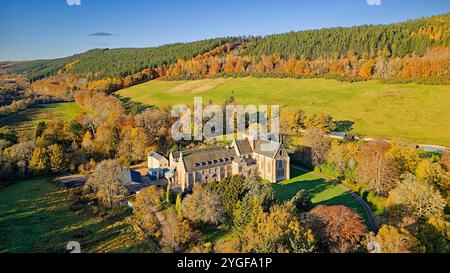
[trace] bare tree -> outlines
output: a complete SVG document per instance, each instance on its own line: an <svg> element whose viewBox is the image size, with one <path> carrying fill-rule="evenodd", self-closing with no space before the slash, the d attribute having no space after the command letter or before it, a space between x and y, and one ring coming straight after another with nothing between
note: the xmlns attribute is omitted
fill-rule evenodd
<svg viewBox="0 0 450 273"><path fill-rule="evenodd" d="M198 183L194 188L193 193L185 198L182 203L182 207L183 215L190 220L194 222L208 223L217 224L220 220L223 214L223 208L220 201L220 197L214 192L203 187Z"/></svg>
<svg viewBox="0 0 450 273"><path fill-rule="evenodd" d="M319 129L315 128L313 129L309 129L305 130L303 138L304 138L304 144L311 148L312 154L312 164L315 165L321 164L325 162L327 154L330 148L330 140L325 136L325 132Z"/></svg>
<svg viewBox="0 0 450 273"><path fill-rule="evenodd" d="M91 176L88 180L85 186L86 188L94 191L98 199L103 206L110 208L118 201L118 197L125 195L127 192L127 190L122 183L119 178L121 174L126 170L117 160L105 160L98 164L95 170Z"/></svg>

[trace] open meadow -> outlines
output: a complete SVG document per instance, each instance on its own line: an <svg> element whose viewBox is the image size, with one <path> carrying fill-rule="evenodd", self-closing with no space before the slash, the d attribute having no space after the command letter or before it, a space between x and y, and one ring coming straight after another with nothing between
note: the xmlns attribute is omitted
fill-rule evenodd
<svg viewBox="0 0 450 273"><path fill-rule="evenodd" d="M8 126L18 130L25 130L33 128L41 121L48 121L55 118L60 118L63 120L70 120L74 119L81 114L89 111L78 107L75 103L62 103L40 104L14 114L1 118L0 119L0 127L4 126Z"/></svg>
<svg viewBox="0 0 450 273"><path fill-rule="evenodd" d="M194 96L202 96L204 104L210 101L222 105L227 97L234 96L239 104L276 104L285 109L302 109L308 113L317 113L321 112L331 114L335 120L347 120L355 122L352 132L362 136L386 137L392 139L408 140L419 143L450 146L450 85L425 85L412 83L404 84L385 84L378 81L368 81L352 83L326 79L283 79L246 77L246 78L209 79L196 81L170 81L156 80L121 90L115 94L124 99L128 98L136 102L148 105L165 106L169 105L186 104L192 105Z"/></svg>
<svg viewBox="0 0 450 273"><path fill-rule="evenodd" d="M148 243L142 242L141 238L137 235L129 221L129 210L122 211L111 219L107 219L97 216L92 216L82 212L71 210L70 190L63 189L49 178L40 178L21 181L0 190L0 253L29 253L66 252L66 244L70 241L79 241L83 252L142 252L155 251Z"/></svg>

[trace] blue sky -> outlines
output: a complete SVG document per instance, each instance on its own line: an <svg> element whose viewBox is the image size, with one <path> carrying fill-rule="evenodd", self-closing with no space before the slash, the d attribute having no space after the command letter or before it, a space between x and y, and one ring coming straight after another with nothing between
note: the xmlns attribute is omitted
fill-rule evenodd
<svg viewBox="0 0 450 273"><path fill-rule="evenodd" d="M85 51L92 48L147 47L176 42L184 42L217 37L243 35L262 35L292 31L327 27L398 22L410 19L450 12L450 0L316 0L312 1L290 0L267 1L263 0L230 0L224 1L184 0L0 0L0 60L23 60L62 57Z"/></svg>

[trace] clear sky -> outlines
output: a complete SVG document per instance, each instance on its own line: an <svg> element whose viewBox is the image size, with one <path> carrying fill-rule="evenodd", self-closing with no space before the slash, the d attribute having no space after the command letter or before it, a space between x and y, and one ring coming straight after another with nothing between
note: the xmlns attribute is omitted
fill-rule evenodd
<svg viewBox="0 0 450 273"><path fill-rule="evenodd" d="M276 0L271 1L259 0L131 0L0 0L0 60L23 60L62 57L85 51L92 48L147 47L176 42L185 42L218 37L244 35L262 35L326 27L389 23L450 12L450 0Z"/></svg>

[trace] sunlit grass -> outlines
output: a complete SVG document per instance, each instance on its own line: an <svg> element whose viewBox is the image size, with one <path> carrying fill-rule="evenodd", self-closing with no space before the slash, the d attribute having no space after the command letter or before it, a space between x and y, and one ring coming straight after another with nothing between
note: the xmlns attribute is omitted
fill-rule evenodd
<svg viewBox="0 0 450 273"><path fill-rule="evenodd" d="M155 251L150 244L142 240L134 230L126 213L118 220L110 220L77 211L70 210L71 201L68 197L69 191L61 188L49 178L22 181L12 185L0 191L0 252L23 253L30 253L65 252L67 242L72 241L79 241L83 252L148 252Z"/></svg>
<svg viewBox="0 0 450 273"><path fill-rule="evenodd" d="M25 110L5 117L0 119L0 126L8 126L20 130L24 130L34 128L39 122L44 121L48 121L57 118L64 120L72 120L78 117L80 114L88 112L88 110L79 107L74 103L53 103L51 104L42 104L31 107Z"/></svg>
<svg viewBox="0 0 450 273"><path fill-rule="evenodd" d="M164 106L182 104L192 105L194 96L201 96L204 103L212 102L218 104L223 104L228 96L235 96L239 104L278 104L284 109L302 109L309 113L323 112L331 115L337 120L347 120L354 121L353 132L365 136L373 136L403 139L421 143L450 146L450 92L450 85L392 84L386 84L376 81L350 83L324 79L285 79L255 78L250 77L231 79L218 79L190 84L186 81L168 81L156 80L119 91L120 95L148 105ZM214 85L212 81L221 81ZM173 89L182 91L173 93Z"/></svg>

